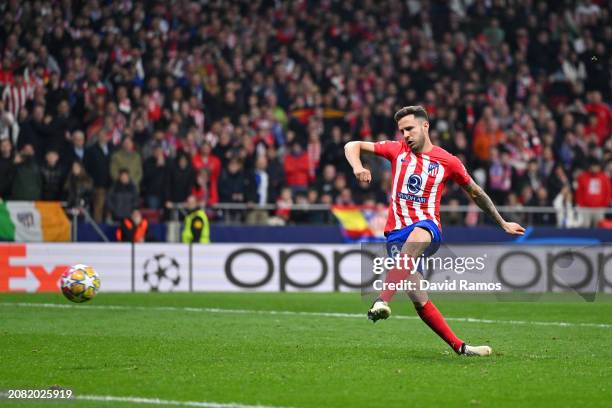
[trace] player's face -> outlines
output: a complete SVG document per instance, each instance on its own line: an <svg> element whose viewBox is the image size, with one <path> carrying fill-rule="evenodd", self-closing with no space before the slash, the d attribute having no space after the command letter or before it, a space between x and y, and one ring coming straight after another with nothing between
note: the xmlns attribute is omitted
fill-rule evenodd
<svg viewBox="0 0 612 408"><path fill-rule="evenodd" d="M429 125L427 121L421 119L417 119L414 115L409 115L401 118L398 123L398 127L408 147L414 151L421 151L425 142L426 132Z"/></svg>

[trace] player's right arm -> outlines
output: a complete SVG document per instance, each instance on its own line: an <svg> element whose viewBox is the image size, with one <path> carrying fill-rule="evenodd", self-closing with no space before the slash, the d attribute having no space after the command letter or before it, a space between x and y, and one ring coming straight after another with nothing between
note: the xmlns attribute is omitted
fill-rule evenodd
<svg viewBox="0 0 612 408"><path fill-rule="evenodd" d="M347 143L344 148L346 158L353 169L354 174L359 181L364 181L369 183L372 179L370 170L364 168L360 158L360 153L362 152L375 153L375 144L371 142L352 141Z"/></svg>

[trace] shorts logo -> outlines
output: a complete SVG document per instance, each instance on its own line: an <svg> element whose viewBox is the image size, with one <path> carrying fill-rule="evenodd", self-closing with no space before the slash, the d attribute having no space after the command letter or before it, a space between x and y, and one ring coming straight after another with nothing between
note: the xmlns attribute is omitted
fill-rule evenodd
<svg viewBox="0 0 612 408"><path fill-rule="evenodd" d="M422 180L420 176L416 174L414 174L409 177L407 185L408 191L413 194L417 194L420 191L422 183Z"/></svg>
<svg viewBox="0 0 612 408"><path fill-rule="evenodd" d="M438 174L439 168L439 163L435 162L431 162L428 167L428 174L433 177L434 177Z"/></svg>

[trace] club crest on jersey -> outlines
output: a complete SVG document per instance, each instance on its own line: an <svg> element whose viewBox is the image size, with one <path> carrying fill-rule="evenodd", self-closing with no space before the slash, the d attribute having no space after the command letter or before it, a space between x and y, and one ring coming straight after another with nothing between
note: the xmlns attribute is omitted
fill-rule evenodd
<svg viewBox="0 0 612 408"><path fill-rule="evenodd" d="M438 174L439 168L439 163L435 162L431 162L428 167L428 174L433 177L434 177Z"/></svg>

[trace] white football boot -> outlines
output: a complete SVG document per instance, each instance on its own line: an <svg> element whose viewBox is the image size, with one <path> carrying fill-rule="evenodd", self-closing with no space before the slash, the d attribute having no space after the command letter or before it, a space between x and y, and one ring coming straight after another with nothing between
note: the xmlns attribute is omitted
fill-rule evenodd
<svg viewBox="0 0 612 408"><path fill-rule="evenodd" d="M374 323L379 320L383 320L388 318L391 314L391 310L387 303L379 299L377 299L370 308L367 313L368 319L373 321Z"/></svg>
<svg viewBox="0 0 612 408"><path fill-rule="evenodd" d="M486 345L480 346L471 346L465 343L461 347L459 354L465 356L471 357L476 356L490 356L492 353L492 348Z"/></svg>

